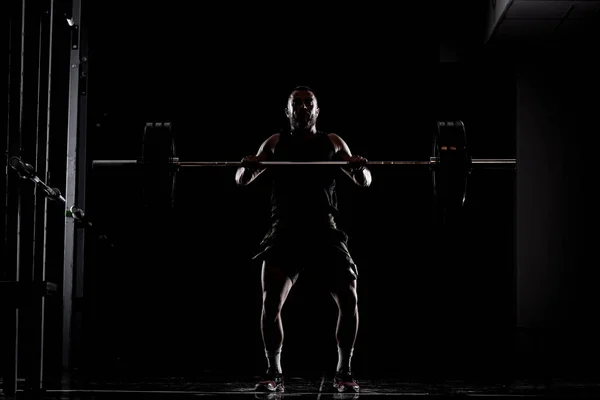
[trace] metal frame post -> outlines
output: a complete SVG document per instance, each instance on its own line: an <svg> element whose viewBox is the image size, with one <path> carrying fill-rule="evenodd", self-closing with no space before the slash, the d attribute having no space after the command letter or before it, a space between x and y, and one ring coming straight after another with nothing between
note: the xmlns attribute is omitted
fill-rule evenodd
<svg viewBox="0 0 600 400"><path fill-rule="evenodd" d="M81 122L85 115L80 104L82 97L86 95L85 86L81 84L85 78L86 70L84 66L88 60L82 59L81 40L82 0L72 0L70 69L67 138L65 192L65 213L69 213L69 207L78 203L82 194L83 189L78 189L78 183L85 181L85 168L80 168L85 162L85 155L79 160L77 155L85 153L85 140L80 140L85 134L85 123ZM72 368L73 354L72 344L78 333L75 329L78 325L78 318L74 315L76 300L82 296L83 270L83 231L76 228L74 219L66 217L64 231L64 245L62 309L62 365L64 370L68 371Z"/></svg>
<svg viewBox="0 0 600 400"><path fill-rule="evenodd" d="M86 185L88 168L87 155L87 127L88 117L87 113L88 105L87 95L88 85L88 51L87 30L85 24L85 11L81 7L81 0L78 0L80 20L78 33L79 37L78 46L79 58L78 109L77 155L76 202L78 208L87 209L86 202L86 195L87 189ZM72 342L77 346L74 352L75 357L72 361L74 366L81 368L83 361L83 351L84 294L85 240L87 231L83 225L75 229L75 261L74 316L72 336Z"/></svg>
<svg viewBox="0 0 600 400"><path fill-rule="evenodd" d="M32 331L31 358L28 389L39 392L43 391L44 373L45 318L46 304L45 294L43 288L46 280L47 260L48 198L36 190L34 201L34 220L35 230L34 235L32 280L35 286L36 293L33 297L30 309L30 318ZM45 0L38 5L43 8L39 10L39 57L38 61L39 69L37 84L38 88L37 94L36 143L37 143L35 164L34 168L41 177L47 182L50 177L50 151L50 136L52 77L54 25L55 7L55 0Z"/></svg>

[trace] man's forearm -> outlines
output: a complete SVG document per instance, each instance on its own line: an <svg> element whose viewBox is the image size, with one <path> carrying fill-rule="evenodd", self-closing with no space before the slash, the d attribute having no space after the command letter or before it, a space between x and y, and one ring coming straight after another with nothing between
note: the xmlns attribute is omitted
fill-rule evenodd
<svg viewBox="0 0 600 400"><path fill-rule="evenodd" d="M351 172L352 179L356 182L355 183L361 186L367 187L370 186L372 179L371 173L369 169L365 168L362 168Z"/></svg>
<svg viewBox="0 0 600 400"><path fill-rule="evenodd" d="M342 171L348 175L357 185L361 186L366 187L370 186L372 180L371 173L366 167L359 169L349 169L342 166Z"/></svg>
<svg viewBox="0 0 600 400"><path fill-rule="evenodd" d="M235 180L238 185L247 185L257 178L265 169L263 168L258 170L254 169L250 169L243 167L237 168Z"/></svg>

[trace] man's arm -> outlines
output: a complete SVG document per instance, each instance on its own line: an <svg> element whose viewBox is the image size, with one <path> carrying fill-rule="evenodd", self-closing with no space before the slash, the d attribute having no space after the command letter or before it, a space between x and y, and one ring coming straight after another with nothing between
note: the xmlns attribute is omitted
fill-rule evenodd
<svg viewBox="0 0 600 400"><path fill-rule="evenodd" d="M350 148L342 138L336 134L330 134L328 135L334 146L337 155L341 160L349 162L349 165L341 168L343 172L347 175L359 186L367 187L371 185L372 179L371 173L366 164L366 159L360 156L352 155Z"/></svg>
<svg viewBox="0 0 600 400"><path fill-rule="evenodd" d="M237 185L247 185L254 181L258 176L264 172L267 169L257 164L266 160L272 155L273 149L279 138L279 134L274 134L265 140L261 145L256 155L251 156L247 156L242 159L242 163L246 166L239 167L236 172L235 178Z"/></svg>

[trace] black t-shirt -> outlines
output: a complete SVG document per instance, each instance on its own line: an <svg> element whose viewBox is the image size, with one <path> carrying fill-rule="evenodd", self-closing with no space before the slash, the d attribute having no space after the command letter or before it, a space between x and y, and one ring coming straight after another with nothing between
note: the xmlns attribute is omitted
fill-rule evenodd
<svg viewBox="0 0 600 400"><path fill-rule="evenodd" d="M299 220L304 219L311 220L324 218L329 215L338 216L336 189L336 177L339 172L339 166L313 166L301 165L299 166L278 166L270 171L270 176L272 180L271 203L271 216L273 220ZM327 133L319 131L313 136L308 138L304 137L298 137L286 132L281 132L280 137L269 160L274 161L323 161L334 160L336 155L335 149Z"/></svg>

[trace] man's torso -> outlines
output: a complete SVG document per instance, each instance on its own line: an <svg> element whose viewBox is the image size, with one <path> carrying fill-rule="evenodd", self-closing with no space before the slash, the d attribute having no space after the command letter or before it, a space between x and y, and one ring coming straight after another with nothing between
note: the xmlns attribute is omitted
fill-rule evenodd
<svg viewBox="0 0 600 400"><path fill-rule="evenodd" d="M335 178L338 167L332 166L317 166L302 165L298 166L283 166L275 168L271 171L272 183L272 189L271 202L273 219L306 220L328 218L329 215L337 216L337 199L335 189ZM327 161L334 160L336 156L336 149L327 133L319 132L310 137L297 137L287 133L281 133L272 146L269 161Z"/></svg>

